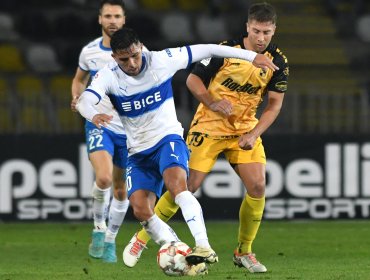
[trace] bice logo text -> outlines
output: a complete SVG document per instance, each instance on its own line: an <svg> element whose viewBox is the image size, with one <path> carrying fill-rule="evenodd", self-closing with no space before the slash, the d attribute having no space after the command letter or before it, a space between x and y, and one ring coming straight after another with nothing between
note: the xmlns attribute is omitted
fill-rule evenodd
<svg viewBox="0 0 370 280"><path fill-rule="evenodd" d="M148 106L154 103L159 102L162 100L160 93L160 91L158 91L151 95L149 95L144 98L137 100L136 100L129 102L121 102L122 108L126 112L134 110L139 110Z"/></svg>

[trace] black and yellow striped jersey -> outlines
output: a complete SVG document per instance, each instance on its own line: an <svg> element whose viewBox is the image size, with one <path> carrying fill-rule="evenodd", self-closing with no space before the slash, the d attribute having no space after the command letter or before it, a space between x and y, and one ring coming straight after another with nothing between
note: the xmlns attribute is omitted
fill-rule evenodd
<svg viewBox="0 0 370 280"><path fill-rule="evenodd" d="M289 74L289 68L287 59L282 52L278 49L276 45L270 43L263 54L271 58L275 65L279 66L279 70L273 71L269 69L265 71L252 65L252 63L244 60L231 58L211 58L205 59L196 64L191 72L201 78L211 94L217 99L227 98L233 105L232 114L228 119L218 113L212 111L201 103L198 108L191 125L190 132L201 132L213 136L240 135L249 131L254 128L258 121L256 117L257 108L263 100L264 95L269 91L281 93L285 93L287 89L288 78ZM223 45L231 46L244 49L243 36L236 40L224 41Z"/></svg>

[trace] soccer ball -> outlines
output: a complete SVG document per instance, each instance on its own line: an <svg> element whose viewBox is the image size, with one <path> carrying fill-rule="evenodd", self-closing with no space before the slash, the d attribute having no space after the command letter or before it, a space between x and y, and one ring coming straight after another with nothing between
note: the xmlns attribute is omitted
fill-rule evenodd
<svg viewBox="0 0 370 280"><path fill-rule="evenodd" d="M189 254L192 250L188 245L180 241L176 242L174 241L169 243L164 244L159 250L157 254L157 262L162 271L167 275L172 276L179 276L184 275L186 270L189 266L185 260L185 256Z"/></svg>

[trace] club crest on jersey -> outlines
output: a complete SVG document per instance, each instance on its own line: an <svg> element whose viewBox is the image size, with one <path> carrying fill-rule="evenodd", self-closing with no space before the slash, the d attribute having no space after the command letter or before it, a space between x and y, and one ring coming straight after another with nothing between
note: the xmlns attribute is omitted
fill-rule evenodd
<svg viewBox="0 0 370 280"><path fill-rule="evenodd" d="M99 75L97 72L93 77L93 80L97 79Z"/></svg>
<svg viewBox="0 0 370 280"><path fill-rule="evenodd" d="M122 109L126 112L128 112L134 110L139 110L148 106L154 103L156 103L162 101L161 94L160 96L160 91L158 91L154 93L154 94L146 96L147 97L141 99L127 102L123 102L121 103Z"/></svg>
<svg viewBox="0 0 370 280"><path fill-rule="evenodd" d="M261 76L259 77L265 78L267 74L267 71L263 69L261 69L259 75Z"/></svg>

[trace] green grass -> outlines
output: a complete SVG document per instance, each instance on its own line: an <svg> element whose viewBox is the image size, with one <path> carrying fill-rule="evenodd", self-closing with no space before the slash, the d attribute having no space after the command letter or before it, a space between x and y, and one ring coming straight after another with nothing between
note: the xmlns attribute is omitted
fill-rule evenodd
<svg viewBox="0 0 370 280"><path fill-rule="evenodd" d="M259 260L267 266L268 272L264 274L250 274L246 270L234 266L231 260L233 250L236 245L237 230L238 226L237 222L207 222L208 233L212 246L219 255L220 262L210 267L208 275L197 278L210 279L325 279L363 279L370 280L370 221L316 221L288 222L264 221L254 245L254 250L257 254ZM87 254L87 247L90 240L91 224L21 223L17 224L11 223L0 224L0 280L55 279L105 279L109 280L118 279L122 280L129 279L168 279L158 268L156 262L156 253L159 247L155 243L150 243L137 266L131 269L124 266L121 256L124 247L138 227L137 223L130 222L125 224L121 229L117 240L117 255L120 261L115 264L105 264L98 260L89 258ZM183 241L193 247L193 241L185 224L181 222L170 223Z"/></svg>

